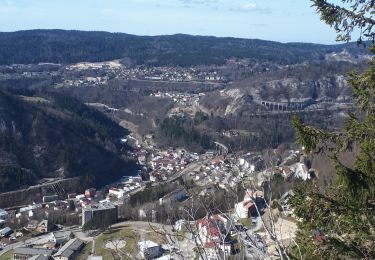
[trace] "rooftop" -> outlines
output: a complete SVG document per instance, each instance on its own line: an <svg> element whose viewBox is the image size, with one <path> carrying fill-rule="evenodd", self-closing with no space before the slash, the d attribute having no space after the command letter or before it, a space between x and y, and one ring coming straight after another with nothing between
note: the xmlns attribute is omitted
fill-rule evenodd
<svg viewBox="0 0 375 260"><path fill-rule="evenodd" d="M53 252L53 250L40 248L35 248L23 247L19 247L14 249L14 254L29 255L40 255L51 256Z"/></svg>
<svg viewBox="0 0 375 260"><path fill-rule="evenodd" d="M69 238L71 236L72 232L70 231L56 231L52 233L54 237L58 239L59 238Z"/></svg>
<svg viewBox="0 0 375 260"><path fill-rule="evenodd" d="M78 250L83 244L84 243L76 238L70 240L62 247L59 250L54 256L64 256L68 258L74 254L74 252Z"/></svg>
<svg viewBox="0 0 375 260"><path fill-rule="evenodd" d="M142 241L137 243L138 248L141 250L146 248L159 247L159 244L156 243L152 241L148 240L144 241Z"/></svg>
<svg viewBox="0 0 375 260"><path fill-rule="evenodd" d="M83 211L94 210L99 210L112 209L116 207L112 204L110 203L101 203L103 204L91 205L90 205L83 209Z"/></svg>
<svg viewBox="0 0 375 260"><path fill-rule="evenodd" d="M44 255L36 255L28 259L31 260L47 260L50 258Z"/></svg>
<svg viewBox="0 0 375 260"><path fill-rule="evenodd" d="M103 260L103 257L101 256L94 256L90 255L87 260Z"/></svg>

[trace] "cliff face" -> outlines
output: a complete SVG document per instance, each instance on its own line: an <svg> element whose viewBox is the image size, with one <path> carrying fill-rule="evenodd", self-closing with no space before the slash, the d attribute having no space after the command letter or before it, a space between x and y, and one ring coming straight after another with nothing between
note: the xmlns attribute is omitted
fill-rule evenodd
<svg viewBox="0 0 375 260"><path fill-rule="evenodd" d="M335 103L346 103L351 101L351 91L345 76L349 71L354 69L352 63L344 62L327 62L320 64L300 64L293 66L287 66L281 69L252 76L245 80L233 83L230 88L220 91L210 93L204 97L201 103L203 109L207 109L217 114L234 115L244 112L255 113L266 109L262 105L262 101L275 102L298 102L311 100L311 104L318 104L326 102ZM366 61L361 61L359 68L361 69L366 66Z"/></svg>
<svg viewBox="0 0 375 260"><path fill-rule="evenodd" d="M71 98L54 94L50 94L43 97L27 97L13 95L0 91L0 192L18 189L37 184L44 178L62 178L81 177L84 183L92 185L102 185L131 172L135 167L134 163L121 158L116 140L128 132L99 112L92 109Z"/></svg>

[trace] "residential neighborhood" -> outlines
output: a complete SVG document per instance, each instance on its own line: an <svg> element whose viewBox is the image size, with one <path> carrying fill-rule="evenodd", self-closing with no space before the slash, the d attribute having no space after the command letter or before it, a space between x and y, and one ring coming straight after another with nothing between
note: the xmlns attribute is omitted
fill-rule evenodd
<svg viewBox="0 0 375 260"><path fill-rule="evenodd" d="M196 257L207 259L222 259L223 255L246 256L272 256L277 251L272 236L276 235L284 240L294 235L298 220L294 219L287 201L292 191L286 191L280 198L281 211L270 206L267 201L262 185L272 175L279 175L286 183L295 178L305 181L310 179L314 170L307 168L301 152L290 150L284 159L276 165L267 168L261 154L254 153L244 154L221 154L217 151L208 151L203 154L190 153L182 149L174 149L160 150L151 146L140 146L132 154L143 168L136 176L126 176L101 190L91 188L87 189L81 194L68 194L66 199L60 199L57 194L44 195L40 202L13 209L1 209L0 214L2 226L0 258L11 253L13 258L8 259L68 259L80 259L81 254L92 260L102 256L99 252L113 252L119 255L129 254L116 246L126 247L126 239L119 236L118 240L100 241L102 247L96 252L91 248L96 238L92 235L90 230L105 230L124 222L124 216L128 216L126 207L140 194L169 185L165 193L136 204L137 212L136 216L142 228L115 229L115 233L122 234L123 230L130 232L140 232L135 241L135 247L131 249L137 259L192 259ZM193 202L208 199L218 193L229 193L243 186L246 187L243 197L238 197L226 212L207 212L205 216L198 218L191 216L174 220L170 219L166 223L158 224L159 215L177 206L179 213ZM51 223L56 220L53 213L64 212L64 223L73 222L73 226ZM276 228L275 235L267 229L270 224L269 214L274 214ZM158 234L156 241L150 229L154 222L157 226ZM99 237L107 237L106 231L99 231ZM186 186L181 185L181 179L185 184Z"/></svg>

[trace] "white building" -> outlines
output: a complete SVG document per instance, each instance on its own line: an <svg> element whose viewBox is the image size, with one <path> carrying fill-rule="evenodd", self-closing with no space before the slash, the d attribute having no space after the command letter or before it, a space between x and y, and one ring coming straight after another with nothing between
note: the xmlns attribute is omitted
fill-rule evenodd
<svg viewBox="0 0 375 260"><path fill-rule="evenodd" d="M235 204L235 213L238 218L242 219L251 217L252 213L256 213L257 211L256 207L255 202L257 198L263 198L264 196L263 192L258 190L257 191L253 191L247 188L243 201L240 202Z"/></svg>
<svg viewBox="0 0 375 260"><path fill-rule="evenodd" d="M181 231L185 224L186 224L186 220L182 219L181 219L177 221L176 221L173 227L175 231Z"/></svg>
<svg viewBox="0 0 375 260"><path fill-rule="evenodd" d="M142 181L142 177L138 175L139 176L130 176L128 180L128 182L133 183L141 183Z"/></svg>
<svg viewBox="0 0 375 260"><path fill-rule="evenodd" d="M230 255L232 244L226 240L228 235L227 228L227 219L222 216L218 214L217 215L207 216L203 218L196 221L197 235L197 241L205 250L208 259L220 259L221 252L225 252Z"/></svg>
<svg viewBox="0 0 375 260"><path fill-rule="evenodd" d="M92 205L90 206L82 209L82 226L83 226L91 221L94 226L97 226L105 219L108 223L105 224L112 224L117 222L118 211L117 206L116 206L109 203L107 204Z"/></svg>
<svg viewBox="0 0 375 260"><path fill-rule="evenodd" d="M162 205L174 203L183 199L187 197L188 195L188 194L184 188L180 188L182 189L179 189L170 193L159 199L159 205Z"/></svg>
<svg viewBox="0 0 375 260"><path fill-rule="evenodd" d="M249 218L250 216L250 210L254 207L254 203L251 201L241 201L243 202L236 203L235 206L235 211L236 217L241 218L239 219Z"/></svg>
<svg viewBox="0 0 375 260"><path fill-rule="evenodd" d="M310 175L308 170L305 164L303 163L295 163L289 167L292 172L294 172L294 176L297 178L300 178L306 181L308 179L310 179Z"/></svg>
<svg viewBox="0 0 375 260"><path fill-rule="evenodd" d="M71 239L72 233L71 231L56 231L58 232L54 232L50 233L50 236L49 241L58 244L63 244Z"/></svg>
<svg viewBox="0 0 375 260"><path fill-rule="evenodd" d="M147 259L151 259L159 257L162 254L161 247L160 245L152 241L148 240L149 241L142 241L137 243L137 246L139 254L142 258Z"/></svg>
<svg viewBox="0 0 375 260"><path fill-rule="evenodd" d="M120 199L121 198L122 198L125 194L124 190L115 188L110 188L109 191L109 195L115 196L116 197Z"/></svg>
<svg viewBox="0 0 375 260"><path fill-rule="evenodd" d="M8 219L8 215L9 216L7 212L5 210L1 209L0 210L0 218L1 220L5 220Z"/></svg>

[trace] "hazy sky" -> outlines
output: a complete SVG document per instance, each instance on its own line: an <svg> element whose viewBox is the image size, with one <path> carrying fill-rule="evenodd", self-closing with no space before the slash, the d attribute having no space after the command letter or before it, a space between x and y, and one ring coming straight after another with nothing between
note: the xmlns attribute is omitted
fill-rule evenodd
<svg viewBox="0 0 375 260"><path fill-rule="evenodd" d="M0 31L12 31L28 29L64 29L97 30L115 32L122 32L140 35L153 35L183 33L187 34L225 36L248 38L254 38L287 42L296 42L335 43L335 31L319 20L319 16L312 7L310 0L0 0Z"/></svg>

